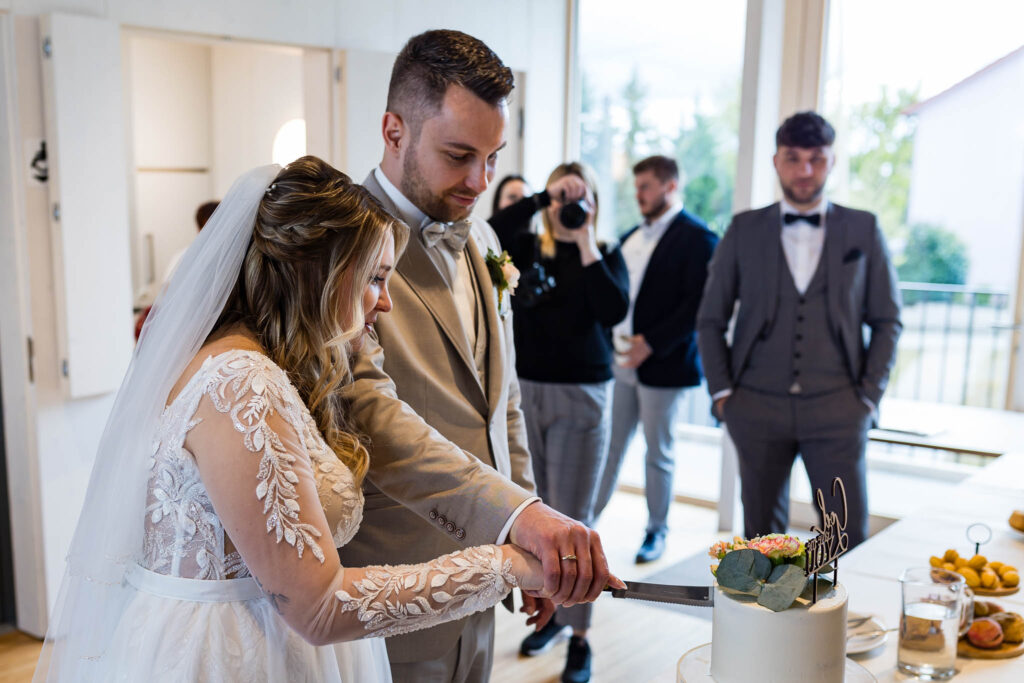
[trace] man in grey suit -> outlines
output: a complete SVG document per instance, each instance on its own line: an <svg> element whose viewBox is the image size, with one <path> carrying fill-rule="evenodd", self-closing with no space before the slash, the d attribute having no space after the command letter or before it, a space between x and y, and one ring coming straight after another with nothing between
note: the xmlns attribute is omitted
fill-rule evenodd
<svg viewBox="0 0 1024 683"><path fill-rule="evenodd" d="M699 348L716 416L724 421L738 451L746 536L787 531L790 475L795 456L800 454L813 487L830 496L832 477L843 478L849 503L847 529L851 547L866 539L868 527L865 453L867 436L889 377L901 328L898 283L875 215L828 202L822 192L834 162L832 126L815 112L801 112L787 119L777 130L774 163L784 197L780 203L737 214L714 254L697 321ZM726 333L737 301L739 305L730 346Z"/></svg>
<svg viewBox="0 0 1024 683"><path fill-rule="evenodd" d="M511 317L507 310L509 292L493 282L485 259L490 251L502 252L496 236L484 220L470 217L471 209L494 175L496 156L505 143L508 96L513 86L512 73L483 42L457 31L430 31L411 38L395 60L382 127L385 146L383 160L363 183L385 208L410 226L412 234L389 285L395 308L376 322L377 343L370 339L354 361L354 382L345 390L354 422L371 440L364 518L357 536L340 550L342 561L353 565L418 563L465 546L510 541L540 557L546 574L545 600L524 595L524 610L540 628L550 616L554 603L572 604L595 599L610 578L599 538L593 531L546 506L535 497L515 368ZM493 612L489 610L463 620L387 640L394 681L487 681L492 666Z"/></svg>

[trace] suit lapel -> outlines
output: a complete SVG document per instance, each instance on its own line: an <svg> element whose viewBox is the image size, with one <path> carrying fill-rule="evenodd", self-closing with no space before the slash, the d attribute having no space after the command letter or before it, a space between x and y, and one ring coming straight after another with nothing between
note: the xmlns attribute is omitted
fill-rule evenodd
<svg viewBox="0 0 1024 683"><path fill-rule="evenodd" d="M488 417L492 416L497 407L504 382L505 360L507 353L505 336L502 332L503 322L497 310L497 294L484 258L471 234L466 247L466 254L478 285L478 292L484 313L485 328L487 336L487 358L486 395L488 407ZM503 296L509 296L507 292Z"/></svg>
<svg viewBox="0 0 1024 683"><path fill-rule="evenodd" d="M669 224L665 229L651 253L641 281L641 285L637 293L637 300L644 298L645 291L649 286L654 287L658 285L651 279L657 275L651 273L659 274L657 263L666 252L670 252L668 243L673 239L673 233L679 227L677 223L679 216L677 215ZM623 237L623 243L627 239L635 232L641 229L639 225Z"/></svg>
<svg viewBox="0 0 1024 683"><path fill-rule="evenodd" d="M473 376L481 390L481 395L485 393L481 385L467 334L462 330L450 287L431 259L420 239L418 226L409 226L411 232L406 249L396 265L396 269L433 317ZM383 205L388 212L401 220L401 213L377 182L372 171L363 184Z"/></svg>
<svg viewBox="0 0 1024 683"><path fill-rule="evenodd" d="M825 224L824 258L826 269L826 279L828 303L828 320L831 331L837 338L842 339L841 321L842 271L842 264L845 226L841 214L836 211L835 205L830 203L826 213Z"/></svg>
<svg viewBox="0 0 1024 683"><path fill-rule="evenodd" d="M766 309L763 331L767 332L773 324L778 304L779 284L781 267L786 267L784 254L782 249L781 236L782 224L780 204L776 203L766 208L766 219L767 229L760 231L761 241L759 245L760 253L764 255L763 262L765 267L763 283Z"/></svg>

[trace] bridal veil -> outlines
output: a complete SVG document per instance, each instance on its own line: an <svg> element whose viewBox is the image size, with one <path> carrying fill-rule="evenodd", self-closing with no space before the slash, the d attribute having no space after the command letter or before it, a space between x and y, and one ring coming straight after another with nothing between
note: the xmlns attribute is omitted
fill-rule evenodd
<svg viewBox="0 0 1024 683"><path fill-rule="evenodd" d="M171 388L211 332L235 284L250 241L259 203L281 168L275 165L255 169L238 178L187 252L171 280L152 308L102 434L86 497L67 558L67 566L34 681L94 681L97 664L117 626L133 589L124 582L125 571L141 552L148 476L155 432Z"/></svg>

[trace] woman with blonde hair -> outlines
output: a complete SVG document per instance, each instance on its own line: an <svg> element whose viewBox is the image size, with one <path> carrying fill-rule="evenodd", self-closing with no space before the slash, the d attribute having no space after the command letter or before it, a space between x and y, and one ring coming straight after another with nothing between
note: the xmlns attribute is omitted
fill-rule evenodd
<svg viewBox="0 0 1024 683"><path fill-rule="evenodd" d="M367 469L368 450L347 422L338 388L350 380L349 354L359 347L378 315L391 309L387 280L409 234L368 192L316 157L303 157L285 168L263 167L245 174L234 185L185 257L148 319L104 432L36 678L48 681L390 681L384 637L427 627L490 607L516 585L534 591L544 584L538 561L510 545L473 547L415 566L342 568L336 550L354 536L362 515L361 481Z"/></svg>
<svg viewBox="0 0 1024 683"><path fill-rule="evenodd" d="M593 523L595 501L607 452L610 427L612 343L610 329L625 317L628 307L628 273L618 245L598 243L595 232L598 210L596 183L589 169L578 162L561 164L550 174L545 190L498 212L490 221L505 248L522 272L512 304L517 365L522 401L538 495L551 507L588 525ZM590 680L591 656L586 637L591 620L592 604L559 607L554 618L542 629L524 639L520 651L529 657L545 651L571 627L573 633L562 680L573 683ZM529 231L529 216L541 209L543 230L538 236Z"/></svg>

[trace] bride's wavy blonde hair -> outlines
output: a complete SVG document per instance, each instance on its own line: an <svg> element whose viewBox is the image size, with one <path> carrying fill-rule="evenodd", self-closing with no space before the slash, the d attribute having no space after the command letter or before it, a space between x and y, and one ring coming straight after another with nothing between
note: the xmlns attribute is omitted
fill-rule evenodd
<svg viewBox="0 0 1024 683"><path fill-rule="evenodd" d="M369 192L317 157L305 156L284 167L269 187L259 207L253 233L237 283L214 329L219 331L238 323L248 328L271 359L287 372L328 444L360 483L368 468L368 453L361 437L349 423L339 389L351 379L350 359L351 343L362 335L365 315L361 301L365 285L376 273L388 235L394 238L396 261L408 240L408 227L391 217Z"/></svg>

